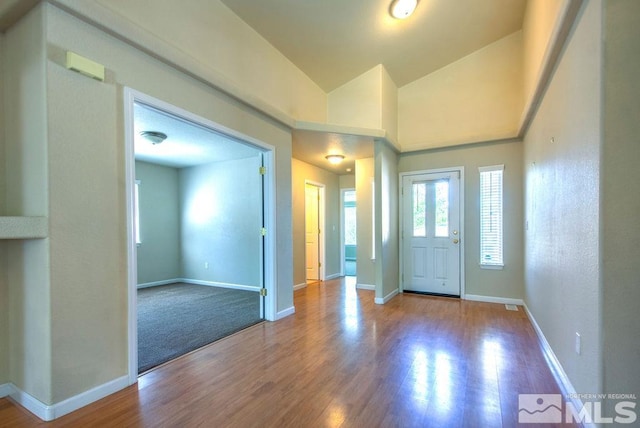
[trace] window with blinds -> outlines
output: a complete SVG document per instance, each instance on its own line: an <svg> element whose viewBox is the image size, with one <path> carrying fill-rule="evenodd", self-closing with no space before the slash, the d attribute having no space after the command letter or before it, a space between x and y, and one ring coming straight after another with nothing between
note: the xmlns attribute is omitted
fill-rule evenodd
<svg viewBox="0 0 640 428"><path fill-rule="evenodd" d="M496 166L479 167L480 177L480 263L481 267L494 268L502 268L504 264L503 259L503 177L504 165L494 165Z"/></svg>

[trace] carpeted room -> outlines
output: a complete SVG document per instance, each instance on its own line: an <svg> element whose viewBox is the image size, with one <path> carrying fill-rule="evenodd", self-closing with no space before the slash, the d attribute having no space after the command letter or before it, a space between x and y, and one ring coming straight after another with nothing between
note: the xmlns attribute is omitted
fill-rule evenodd
<svg viewBox="0 0 640 428"><path fill-rule="evenodd" d="M262 284L262 238L259 231L262 226L262 184L258 170L263 158L259 149L230 139L171 115L141 104L136 104L134 113L135 141L137 284L138 372L142 373L158 365L261 321L263 317L262 300L259 291ZM145 131L155 132L155 140L144 137Z"/></svg>

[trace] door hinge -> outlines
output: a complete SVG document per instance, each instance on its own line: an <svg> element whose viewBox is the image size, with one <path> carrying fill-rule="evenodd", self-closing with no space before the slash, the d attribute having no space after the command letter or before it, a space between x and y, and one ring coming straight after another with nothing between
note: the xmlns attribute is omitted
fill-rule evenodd
<svg viewBox="0 0 640 428"><path fill-rule="evenodd" d="M318 230L318 235L322 234L321 233L321 231L319 228Z"/></svg>
<svg viewBox="0 0 640 428"><path fill-rule="evenodd" d="M322 267L322 265L320 261L318 264L318 267Z"/></svg>
<svg viewBox="0 0 640 428"><path fill-rule="evenodd" d="M267 171L267 170L266 166L260 166L259 169L259 174L261 175L265 175Z"/></svg>
<svg viewBox="0 0 640 428"><path fill-rule="evenodd" d="M262 236L266 236L267 232L266 228L262 227L264 228L261 228L261 234Z"/></svg>
<svg viewBox="0 0 640 428"><path fill-rule="evenodd" d="M265 288L261 288L260 291L260 296L265 297L267 296L267 289Z"/></svg>

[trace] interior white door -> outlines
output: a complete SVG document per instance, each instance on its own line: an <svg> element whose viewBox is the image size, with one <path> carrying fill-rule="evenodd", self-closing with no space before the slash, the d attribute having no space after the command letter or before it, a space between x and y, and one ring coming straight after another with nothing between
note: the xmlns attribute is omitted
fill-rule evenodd
<svg viewBox="0 0 640 428"><path fill-rule="evenodd" d="M305 229L306 261L306 277L307 281L319 279L319 199L320 195L319 191L319 187L309 184L305 184Z"/></svg>
<svg viewBox="0 0 640 428"><path fill-rule="evenodd" d="M403 270L403 290L448 295L460 296L460 211L460 180L458 171L441 173L409 175L403 177L403 222Z"/></svg>

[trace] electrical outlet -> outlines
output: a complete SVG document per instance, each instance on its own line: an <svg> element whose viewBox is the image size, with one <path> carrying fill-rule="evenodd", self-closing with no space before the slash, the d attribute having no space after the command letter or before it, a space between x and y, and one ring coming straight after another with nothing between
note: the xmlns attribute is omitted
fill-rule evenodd
<svg viewBox="0 0 640 428"><path fill-rule="evenodd" d="M204 267L205 269L209 269L209 264L208 262L204 262Z"/></svg>
<svg viewBox="0 0 640 428"><path fill-rule="evenodd" d="M576 332L575 335L576 335L575 340L575 350L576 354L581 355L581 337L580 333Z"/></svg>

